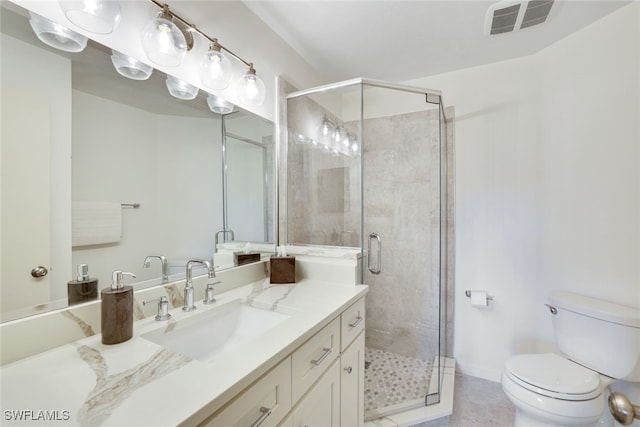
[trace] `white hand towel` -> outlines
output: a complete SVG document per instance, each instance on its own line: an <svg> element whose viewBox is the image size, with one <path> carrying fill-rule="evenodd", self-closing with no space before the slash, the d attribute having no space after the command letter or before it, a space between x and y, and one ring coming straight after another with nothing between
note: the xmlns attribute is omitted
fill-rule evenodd
<svg viewBox="0 0 640 427"><path fill-rule="evenodd" d="M120 203L100 202L73 202L72 209L72 246L76 247L81 246L93 245L119 242L122 235L122 208Z"/></svg>

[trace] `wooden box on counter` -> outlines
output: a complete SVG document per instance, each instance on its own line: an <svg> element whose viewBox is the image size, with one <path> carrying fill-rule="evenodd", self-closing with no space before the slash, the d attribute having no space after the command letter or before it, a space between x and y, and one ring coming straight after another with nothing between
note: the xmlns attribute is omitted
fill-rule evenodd
<svg viewBox="0 0 640 427"><path fill-rule="evenodd" d="M289 256L270 257L270 283L275 284L296 283L295 264L295 256Z"/></svg>

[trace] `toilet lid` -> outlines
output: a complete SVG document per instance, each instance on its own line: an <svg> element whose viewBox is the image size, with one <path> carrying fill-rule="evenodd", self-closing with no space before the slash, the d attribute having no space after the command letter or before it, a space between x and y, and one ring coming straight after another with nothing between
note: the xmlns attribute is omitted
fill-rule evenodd
<svg viewBox="0 0 640 427"><path fill-rule="evenodd" d="M508 360L505 369L512 379L524 387L541 394L552 397L569 400L587 400L600 395L600 380L598 374L576 363L555 354L548 353L546 354L527 354L515 356Z"/></svg>

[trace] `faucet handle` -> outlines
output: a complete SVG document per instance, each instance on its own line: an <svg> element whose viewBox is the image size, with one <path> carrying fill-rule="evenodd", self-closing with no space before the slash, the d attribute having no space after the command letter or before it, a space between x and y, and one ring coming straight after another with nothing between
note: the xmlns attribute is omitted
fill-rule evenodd
<svg viewBox="0 0 640 427"><path fill-rule="evenodd" d="M212 304L216 302L216 300L214 297L214 286L222 283L222 281L218 281L216 282L207 284L205 296L203 303L209 305L207 304Z"/></svg>
<svg viewBox="0 0 640 427"><path fill-rule="evenodd" d="M143 301L143 306L148 304L158 302L158 311L155 317L155 321L160 321L167 320L171 318L171 314L168 313L168 300L166 296L162 296L156 299L146 300Z"/></svg>

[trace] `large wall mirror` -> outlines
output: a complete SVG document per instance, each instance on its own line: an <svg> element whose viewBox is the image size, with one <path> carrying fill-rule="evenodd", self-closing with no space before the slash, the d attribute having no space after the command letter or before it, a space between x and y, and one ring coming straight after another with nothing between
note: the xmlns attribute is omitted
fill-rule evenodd
<svg viewBox="0 0 640 427"><path fill-rule="evenodd" d="M111 61L112 50L91 41L81 53L68 53L48 47L37 39L30 26L28 13L11 3L3 2L1 11L2 121L1 184L2 205L0 285L3 322L68 305L67 282L77 279L77 265L87 264L90 278L98 278L98 290L110 286L112 270L132 271L138 277L132 281L136 289L159 285L163 282L160 257L150 257L148 267L143 266L146 256L165 256L170 281L182 278L188 258L213 259L219 270L234 265L218 263L214 256L216 231L233 228L236 240L273 243L273 124L245 111L237 110L225 116L211 112L203 90L192 100L178 100L167 92L167 76L155 70L147 80L131 80L118 75ZM46 276L36 277L42 272L39 267L47 269ZM246 215L248 205L254 214Z"/></svg>

